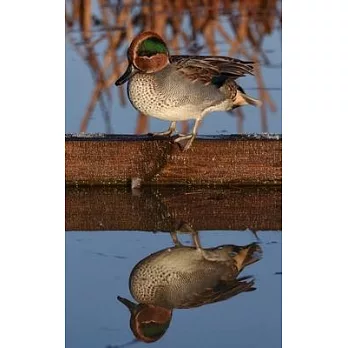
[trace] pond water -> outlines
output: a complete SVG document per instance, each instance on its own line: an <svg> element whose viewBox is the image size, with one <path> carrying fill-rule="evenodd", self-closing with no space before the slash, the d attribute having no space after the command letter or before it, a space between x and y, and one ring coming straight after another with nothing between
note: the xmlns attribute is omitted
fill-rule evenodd
<svg viewBox="0 0 348 348"><path fill-rule="evenodd" d="M169 233L154 233L142 231L115 231L95 232L71 231L66 233L66 347L117 347L126 346L135 340L130 327L130 314L127 308L117 300L117 295L135 302L130 293L128 285L130 274L135 265L150 254L166 248L173 247L173 242ZM260 231L255 235L249 231L201 231L199 236L203 249L227 244L244 245L257 241L263 251L260 260L248 266L241 272L240 276L253 276L255 291L240 293L226 300L189 309L174 309L169 327L163 336L152 345L158 347L254 347L275 348L281 345L281 231ZM192 244L190 234L178 235L184 245ZM146 344L138 341L137 345Z"/></svg>
<svg viewBox="0 0 348 348"><path fill-rule="evenodd" d="M118 35L118 30L109 30L115 25L126 30L126 38L112 51L119 66L119 71L115 73L114 65L108 64L104 71L107 79L112 76L107 85L111 100L104 94L104 107L99 100L94 106L85 131L93 133L100 132L128 134L153 132L167 130L168 122L149 117L147 127L140 127L138 113L131 105L126 96L125 86L117 87L113 84L126 68L126 50L132 38L141 30L150 29L166 36L167 41L174 43L168 45L172 54L188 54L232 56L240 59L258 61L261 69L260 80L253 76L245 76L237 81L250 96L262 99L265 110L250 106L246 106L235 112L215 112L205 117L198 134L206 135L267 132L274 133L282 133L282 97L281 8L281 1L258 2L254 1L215 1L206 8L202 5L192 8L192 18L187 10L173 10L170 5L156 13L156 6L145 1L136 1L118 2L117 6L112 2L106 1L104 7L99 8L98 1L92 1L91 15L94 23L102 17L102 11L106 9L109 20L108 26L103 26L103 20L91 28L91 35L92 47L84 41L78 18L67 29L66 52L66 133L80 132L81 124L95 90L95 62L99 62L100 68L104 68L107 60L110 64L110 59L106 57L109 46L107 32ZM206 33L194 28L198 21L203 21L206 16L209 28ZM236 49L237 32L249 34L242 39L241 49ZM156 28L156 21L166 15L167 27ZM175 39L172 26L174 21L179 21L179 28L175 28ZM140 25L132 24L142 16L144 17ZM243 22L247 17L248 28L243 28ZM107 110L109 126L105 120L105 110ZM93 64L88 61L89 54L94 59ZM201 1L192 2L193 7ZM120 98L121 88L123 92L123 98ZM67 15L71 8L67 5ZM238 117L239 110L244 114ZM260 94L264 91L268 96ZM175 2L167 1L169 5ZM211 9L216 5L216 11ZM224 4L232 7L228 9Z"/></svg>

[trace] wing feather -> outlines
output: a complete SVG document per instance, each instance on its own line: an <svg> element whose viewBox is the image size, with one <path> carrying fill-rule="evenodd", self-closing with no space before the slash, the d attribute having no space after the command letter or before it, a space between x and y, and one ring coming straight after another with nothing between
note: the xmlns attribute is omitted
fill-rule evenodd
<svg viewBox="0 0 348 348"><path fill-rule="evenodd" d="M228 78L237 79L248 74L254 75L254 62L250 61L245 61L234 58L219 56L199 56L177 55L173 55L171 58L171 63L175 64L180 71L193 81L199 80L205 84L209 84L216 79L226 80Z"/></svg>

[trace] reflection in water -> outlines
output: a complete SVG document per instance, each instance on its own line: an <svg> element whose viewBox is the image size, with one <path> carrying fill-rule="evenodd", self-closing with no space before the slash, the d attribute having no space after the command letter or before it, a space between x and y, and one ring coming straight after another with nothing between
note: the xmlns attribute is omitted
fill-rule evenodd
<svg viewBox="0 0 348 348"><path fill-rule="evenodd" d="M250 276L238 277L245 267L259 261L262 256L262 250L258 243L252 243L244 246L228 245L223 245L213 248L201 248L198 233L185 223L180 230L192 233L194 246L185 246L179 242L176 231L171 233L175 246L170 248L164 249L150 255L138 263L133 269L129 278L129 288L133 297L139 304L134 303L127 299L118 296L119 301L123 303L129 310L131 315L130 326L133 333L137 339L148 343L156 341L164 335L171 322L173 309L186 309L226 300L241 293L255 290L254 279Z"/></svg>
<svg viewBox="0 0 348 348"><path fill-rule="evenodd" d="M109 90L126 66L126 50L134 36L142 31L151 30L156 32L164 38L173 54L208 55L220 55L221 47L225 56L238 56L245 60L257 61L266 66L275 66L270 60L264 44L265 39L277 30L281 31L281 0L212 0L202 1L160 0L144 1L128 0L115 2L111 0L66 0L66 27L67 39L80 57L85 61L91 71L94 82L94 88L80 126L81 132L86 132L95 107L99 103L106 125L107 132L111 132L110 112L113 90ZM268 132L267 110L276 111L277 107L269 93L261 69L257 69L255 75L259 92L258 98L264 102L260 110L262 132ZM139 113L136 133L144 133L148 131L148 119ZM236 109L238 132L243 132L243 111ZM119 100L122 105L126 105L124 89L119 88ZM183 123L183 132L187 133L187 123Z"/></svg>
<svg viewBox="0 0 348 348"><path fill-rule="evenodd" d="M66 187L66 231L73 231L119 230L148 231L171 231L177 221L189 221L198 230L220 230L257 231L282 230L281 206L282 207L281 187L259 186L249 187L219 188L187 186L170 187L162 185L163 186L151 187L146 186L134 193L125 187L71 187Z"/></svg>

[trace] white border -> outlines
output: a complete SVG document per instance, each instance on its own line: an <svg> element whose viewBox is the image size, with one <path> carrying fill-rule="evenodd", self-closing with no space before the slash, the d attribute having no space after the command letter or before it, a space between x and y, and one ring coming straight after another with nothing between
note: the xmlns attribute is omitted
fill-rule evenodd
<svg viewBox="0 0 348 348"><path fill-rule="evenodd" d="M283 129L283 327L283 347L338 347L346 345L347 301L346 287L347 241L348 228L344 220L347 214L347 144L346 132L347 118L345 87L348 80L346 64L347 52L347 1L283 1Z"/></svg>
<svg viewBox="0 0 348 348"><path fill-rule="evenodd" d="M2 322L1 347L65 347L64 328L65 324L64 283L64 230L65 226L64 201L65 188L64 161L64 132L65 96L64 92L65 58L65 24L64 19L65 3L61 1L27 1L20 2L4 1L1 8L2 17L0 27L2 35L1 46L1 179L1 294L1 312Z"/></svg>

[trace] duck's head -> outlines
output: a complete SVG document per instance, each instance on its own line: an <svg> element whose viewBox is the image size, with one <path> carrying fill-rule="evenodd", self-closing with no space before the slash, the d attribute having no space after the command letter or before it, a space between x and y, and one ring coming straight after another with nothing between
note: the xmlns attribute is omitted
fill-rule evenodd
<svg viewBox="0 0 348 348"><path fill-rule="evenodd" d="M128 60L128 67L126 71L115 83L117 85L121 85L131 78L136 72L149 73L154 73L160 71L170 63L169 58L170 57L168 49L164 41L157 33L150 31L146 31L136 36L129 47L127 52Z"/></svg>
<svg viewBox="0 0 348 348"><path fill-rule="evenodd" d="M136 339L144 342L149 343L154 342L158 340L164 335L170 324L172 316L172 310L157 306L144 304L137 304L132 302L127 299L118 296L117 299L126 306L129 310L131 314L130 323L130 327Z"/></svg>

